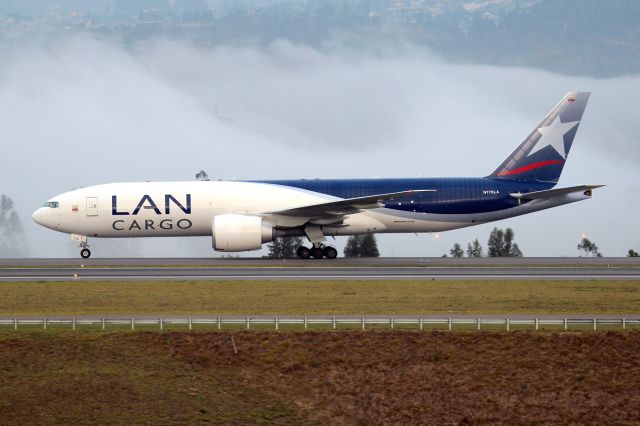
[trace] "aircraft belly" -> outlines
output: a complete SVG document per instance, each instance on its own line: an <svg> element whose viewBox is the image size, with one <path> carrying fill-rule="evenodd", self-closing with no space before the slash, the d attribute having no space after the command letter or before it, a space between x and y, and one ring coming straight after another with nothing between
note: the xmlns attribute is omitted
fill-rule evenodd
<svg viewBox="0 0 640 426"><path fill-rule="evenodd" d="M407 233L430 232L440 232L455 229L472 225L471 221L462 221L456 220L455 215L440 215L448 217L433 218L430 214L411 212L403 212L399 215L390 209L380 209L369 213L381 217L381 221L386 224L386 232L391 233Z"/></svg>

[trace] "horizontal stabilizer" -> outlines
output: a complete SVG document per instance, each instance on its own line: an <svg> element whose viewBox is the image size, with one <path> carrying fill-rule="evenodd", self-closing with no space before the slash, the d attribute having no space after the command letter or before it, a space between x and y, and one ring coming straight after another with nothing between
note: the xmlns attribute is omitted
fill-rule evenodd
<svg viewBox="0 0 640 426"><path fill-rule="evenodd" d="M526 193L511 193L510 195L515 198L523 200L529 200L549 198L561 195L569 194L579 192L586 192L598 188L605 186L606 185L582 185L578 186L564 188L560 188L547 190L537 191Z"/></svg>
<svg viewBox="0 0 640 426"><path fill-rule="evenodd" d="M384 207L384 202L402 197L416 195L427 192L435 192L435 188L426 190L411 190L346 199L315 204L292 208L284 210L268 212L268 214L272 214L285 216L306 217L310 218L330 216L339 216L356 213L363 210Z"/></svg>

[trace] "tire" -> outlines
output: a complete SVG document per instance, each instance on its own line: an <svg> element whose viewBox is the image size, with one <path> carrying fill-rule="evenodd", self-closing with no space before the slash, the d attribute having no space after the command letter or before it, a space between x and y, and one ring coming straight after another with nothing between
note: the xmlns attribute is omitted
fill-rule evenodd
<svg viewBox="0 0 640 426"><path fill-rule="evenodd" d="M86 249L82 249L80 253L81 257L85 259L89 258L91 255L91 254L90 250L85 248Z"/></svg>
<svg viewBox="0 0 640 426"><path fill-rule="evenodd" d="M337 258L338 254L337 250L333 247L325 247L323 251L324 251L324 256L329 259L333 259Z"/></svg>
<svg viewBox="0 0 640 426"><path fill-rule="evenodd" d="M309 259L311 255L311 252L309 248L302 246L297 249L297 256L303 259Z"/></svg>
<svg viewBox="0 0 640 426"><path fill-rule="evenodd" d="M322 259L320 258L324 257L324 249L320 247L314 247L310 249L311 253L311 257L312 256L317 259Z"/></svg>

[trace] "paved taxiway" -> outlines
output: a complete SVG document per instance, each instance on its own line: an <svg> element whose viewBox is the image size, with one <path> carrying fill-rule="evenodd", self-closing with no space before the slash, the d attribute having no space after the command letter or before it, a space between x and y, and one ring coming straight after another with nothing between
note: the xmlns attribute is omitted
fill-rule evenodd
<svg viewBox="0 0 640 426"><path fill-rule="evenodd" d="M640 280L640 259L624 258L562 258L460 259L414 258L342 259L332 261L322 260L278 260L254 258L230 259L202 259L26 259L6 260L0 261L0 281L37 281L86 280L262 280L295 280L299 279L344 280L390 279L397 280L422 279L611 279Z"/></svg>

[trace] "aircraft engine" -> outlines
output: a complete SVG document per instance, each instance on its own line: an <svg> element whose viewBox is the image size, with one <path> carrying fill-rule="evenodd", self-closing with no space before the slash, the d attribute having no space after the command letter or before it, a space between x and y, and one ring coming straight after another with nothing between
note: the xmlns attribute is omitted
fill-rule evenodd
<svg viewBox="0 0 640 426"><path fill-rule="evenodd" d="M237 214L224 214L213 217L212 227L212 244L215 251L237 252L261 249L263 243L271 242L274 238L274 229L272 225L263 221L262 217Z"/></svg>

